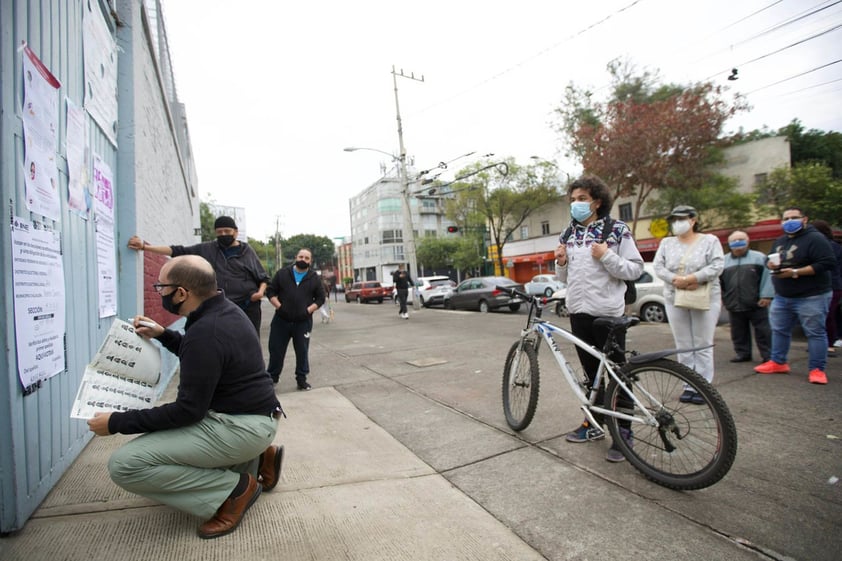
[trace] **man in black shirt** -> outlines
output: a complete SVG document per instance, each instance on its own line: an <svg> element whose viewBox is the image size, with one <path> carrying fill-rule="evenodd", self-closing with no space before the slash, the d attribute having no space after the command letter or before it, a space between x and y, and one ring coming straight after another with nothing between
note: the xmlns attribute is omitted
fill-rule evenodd
<svg viewBox="0 0 842 561"><path fill-rule="evenodd" d="M393 284L396 290L396 295L400 305L399 312L399 316L404 319L409 319L407 308L407 301L409 289L413 287L413 281L408 272L405 270L404 265L400 264L398 269L392 273Z"/></svg>
<svg viewBox="0 0 842 561"><path fill-rule="evenodd" d="M261 322L261 301L264 296L269 277L254 250L248 244L237 241L238 229L233 217L221 216L214 221L216 240L190 246L174 245L152 245L137 236L132 236L127 244L130 249L141 250L167 256L198 255L206 259L212 266L216 273L219 286L225 293L226 297L243 309L259 334Z"/></svg>
<svg viewBox="0 0 842 561"><path fill-rule="evenodd" d="M108 465L111 479L124 489L205 519L197 531L201 538L214 538L232 532L263 490L269 491L278 483L284 448L271 445L277 430L277 419L282 413L270 378L264 367L259 339L243 311L219 292L213 268L205 259L193 255L173 258L163 266L154 289L160 293L164 309L187 318L184 334L164 328L143 315L134 319L138 335L157 338L165 348L179 357L180 381L176 401L147 409L124 412L100 413L88 421L89 428L98 436L145 433L113 452ZM141 321L153 323L154 327L139 327Z"/></svg>

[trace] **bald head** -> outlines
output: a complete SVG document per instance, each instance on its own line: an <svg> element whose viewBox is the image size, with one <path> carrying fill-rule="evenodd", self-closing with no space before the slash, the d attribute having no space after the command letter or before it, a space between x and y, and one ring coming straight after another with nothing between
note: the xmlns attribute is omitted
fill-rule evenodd
<svg viewBox="0 0 842 561"><path fill-rule="evenodd" d="M215 295L217 291L217 284L215 272L208 261L198 255L186 255L173 258L161 268L160 277L162 283L175 284L182 287L199 298L203 300Z"/></svg>
<svg viewBox="0 0 842 561"><path fill-rule="evenodd" d="M736 230L729 235L728 240L729 247L733 255L738 257L744 256L748 252L750 239L747 233L741 230Z"/></svg>

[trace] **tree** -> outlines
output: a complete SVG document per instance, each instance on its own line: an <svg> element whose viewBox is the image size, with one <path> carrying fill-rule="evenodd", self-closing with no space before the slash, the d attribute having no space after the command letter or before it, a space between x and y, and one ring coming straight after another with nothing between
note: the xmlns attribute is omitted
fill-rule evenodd
<svg viewBox="0 0 842 561"><path fill-rule="evenodd" d="M459 172L459 180L453 183L449 191L450 197L446 202L446 217L460 225L460 230L467 232L482 232L487 227L490 234L490 242L496 246L498 265L504 270L502 257L505 244L533 212L547 204L560 201L562 196L560 189L561 183L553 166L538 164L519 166L510 158L502 162L479 161Z"/></svg>
<svg viewBox="0 0 842 561"><path fill-rule="evenodd" d="M211 211L209 204L213 204L207 202L201 201L199 206L200 212L201 241L212 241L216 239L214 224L216 218Z"/></svg>
<svg viewBox="0 0 842 561"><path fill-rule="evenodd" d="M298 252L302 248L306 248L311 250L313 258L312 263L312 267L317 270L332 269L336 252L334 243L331 239L325 236L319 236L312 234L298 234L281 241L281 245L283 257L280 267L293 263Z"/></svg>
<svg viewBox="0 0 842 561"><path fill-rule="evenodd" d="M755 187L758 207L779 217L787 207L797 206L811 219L822 219L834 225L840 225L842 221L842 181L833 178L832 170L828 165L812 162L808 162L789 168L783 167L774 169L766 179Z"/></svg>
<svg viewBox="0 0 842 561"><path fill-rule="evenodd" d="M705 207L714 214L729 211L724 200L739 201L739 208L747 208L748 197L737 193L735 183L725 181L712 170L722 157L718 147L719 137L728 118L747 107L738 95L731 101L725 101L723 89L710 83L688 85L656 85L657 75L646 72L636 75L636 70L627 63L613 61L607 66L612 80L612 97L605 103L594 102L592 92L568 85L565 95L565 104L555 110L560 121L555 129L566 138L570 151L580 159L586 173L596 174L614 188L615 198L629 196L635 199L633 232L644 205L663 194L674 195L680 191L684 196L681 203L693 198L715 206ZM717 189L723 190L714 198L708 194Z"/></svg>
<svg viewBox="0 0 842 561"><path fill-rule="evenodd" d="M449 268L455 268L460 271L477 269L481 266L484 259L483 252L483 244L481 238L473 235L450 238L436 238L432 237L426 238L420 243L417 249L417 257L419 264L428 269L439 270Z"/></svg>

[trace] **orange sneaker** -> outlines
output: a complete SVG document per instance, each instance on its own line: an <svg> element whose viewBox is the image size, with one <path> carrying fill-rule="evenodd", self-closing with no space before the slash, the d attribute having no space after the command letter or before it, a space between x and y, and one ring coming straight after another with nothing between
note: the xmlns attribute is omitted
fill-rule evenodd
<svg viewBox="0 0 842 561"><path fill-rule="evenodd" d="M817 368L809 371L809 382L815 384L827 384L827 379L826 374L822 371Z"/></svg>
<svg viewBox="0 0 842 561"><path fill-rule="evenodd" d="M754 371L763 374L785 374L790 372L790 368L788 364L784 363L778 363L772 360L769 360L765 362L755 367L754 366Z"/></svg>

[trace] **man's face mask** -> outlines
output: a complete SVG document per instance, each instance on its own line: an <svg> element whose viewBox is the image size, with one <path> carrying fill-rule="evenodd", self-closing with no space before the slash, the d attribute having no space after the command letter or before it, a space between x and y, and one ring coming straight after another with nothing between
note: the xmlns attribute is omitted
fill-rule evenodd
<svg viewBox="0 0 842 561"><path fill-rule="evenodd" d="M309 263L303 260L298 260L294 263L296 267L301 270L305 270L309 268Z"/></svg>
<svg viewBox="0 0 842 561"><path fill-rule="evenodd" d="M226 248L231 246L236 238L232 235L222 235L217 237L217 241L222 248Z"/></svg>
<svg viewBox="0 0 842 561"><path fill-rule="evenodd" d="M178 303L174 303L173 296L178 292L178 288L169 294L161 296L162 306L165 310L173 314L177 315L180 308L184 301Z"/></svg>

